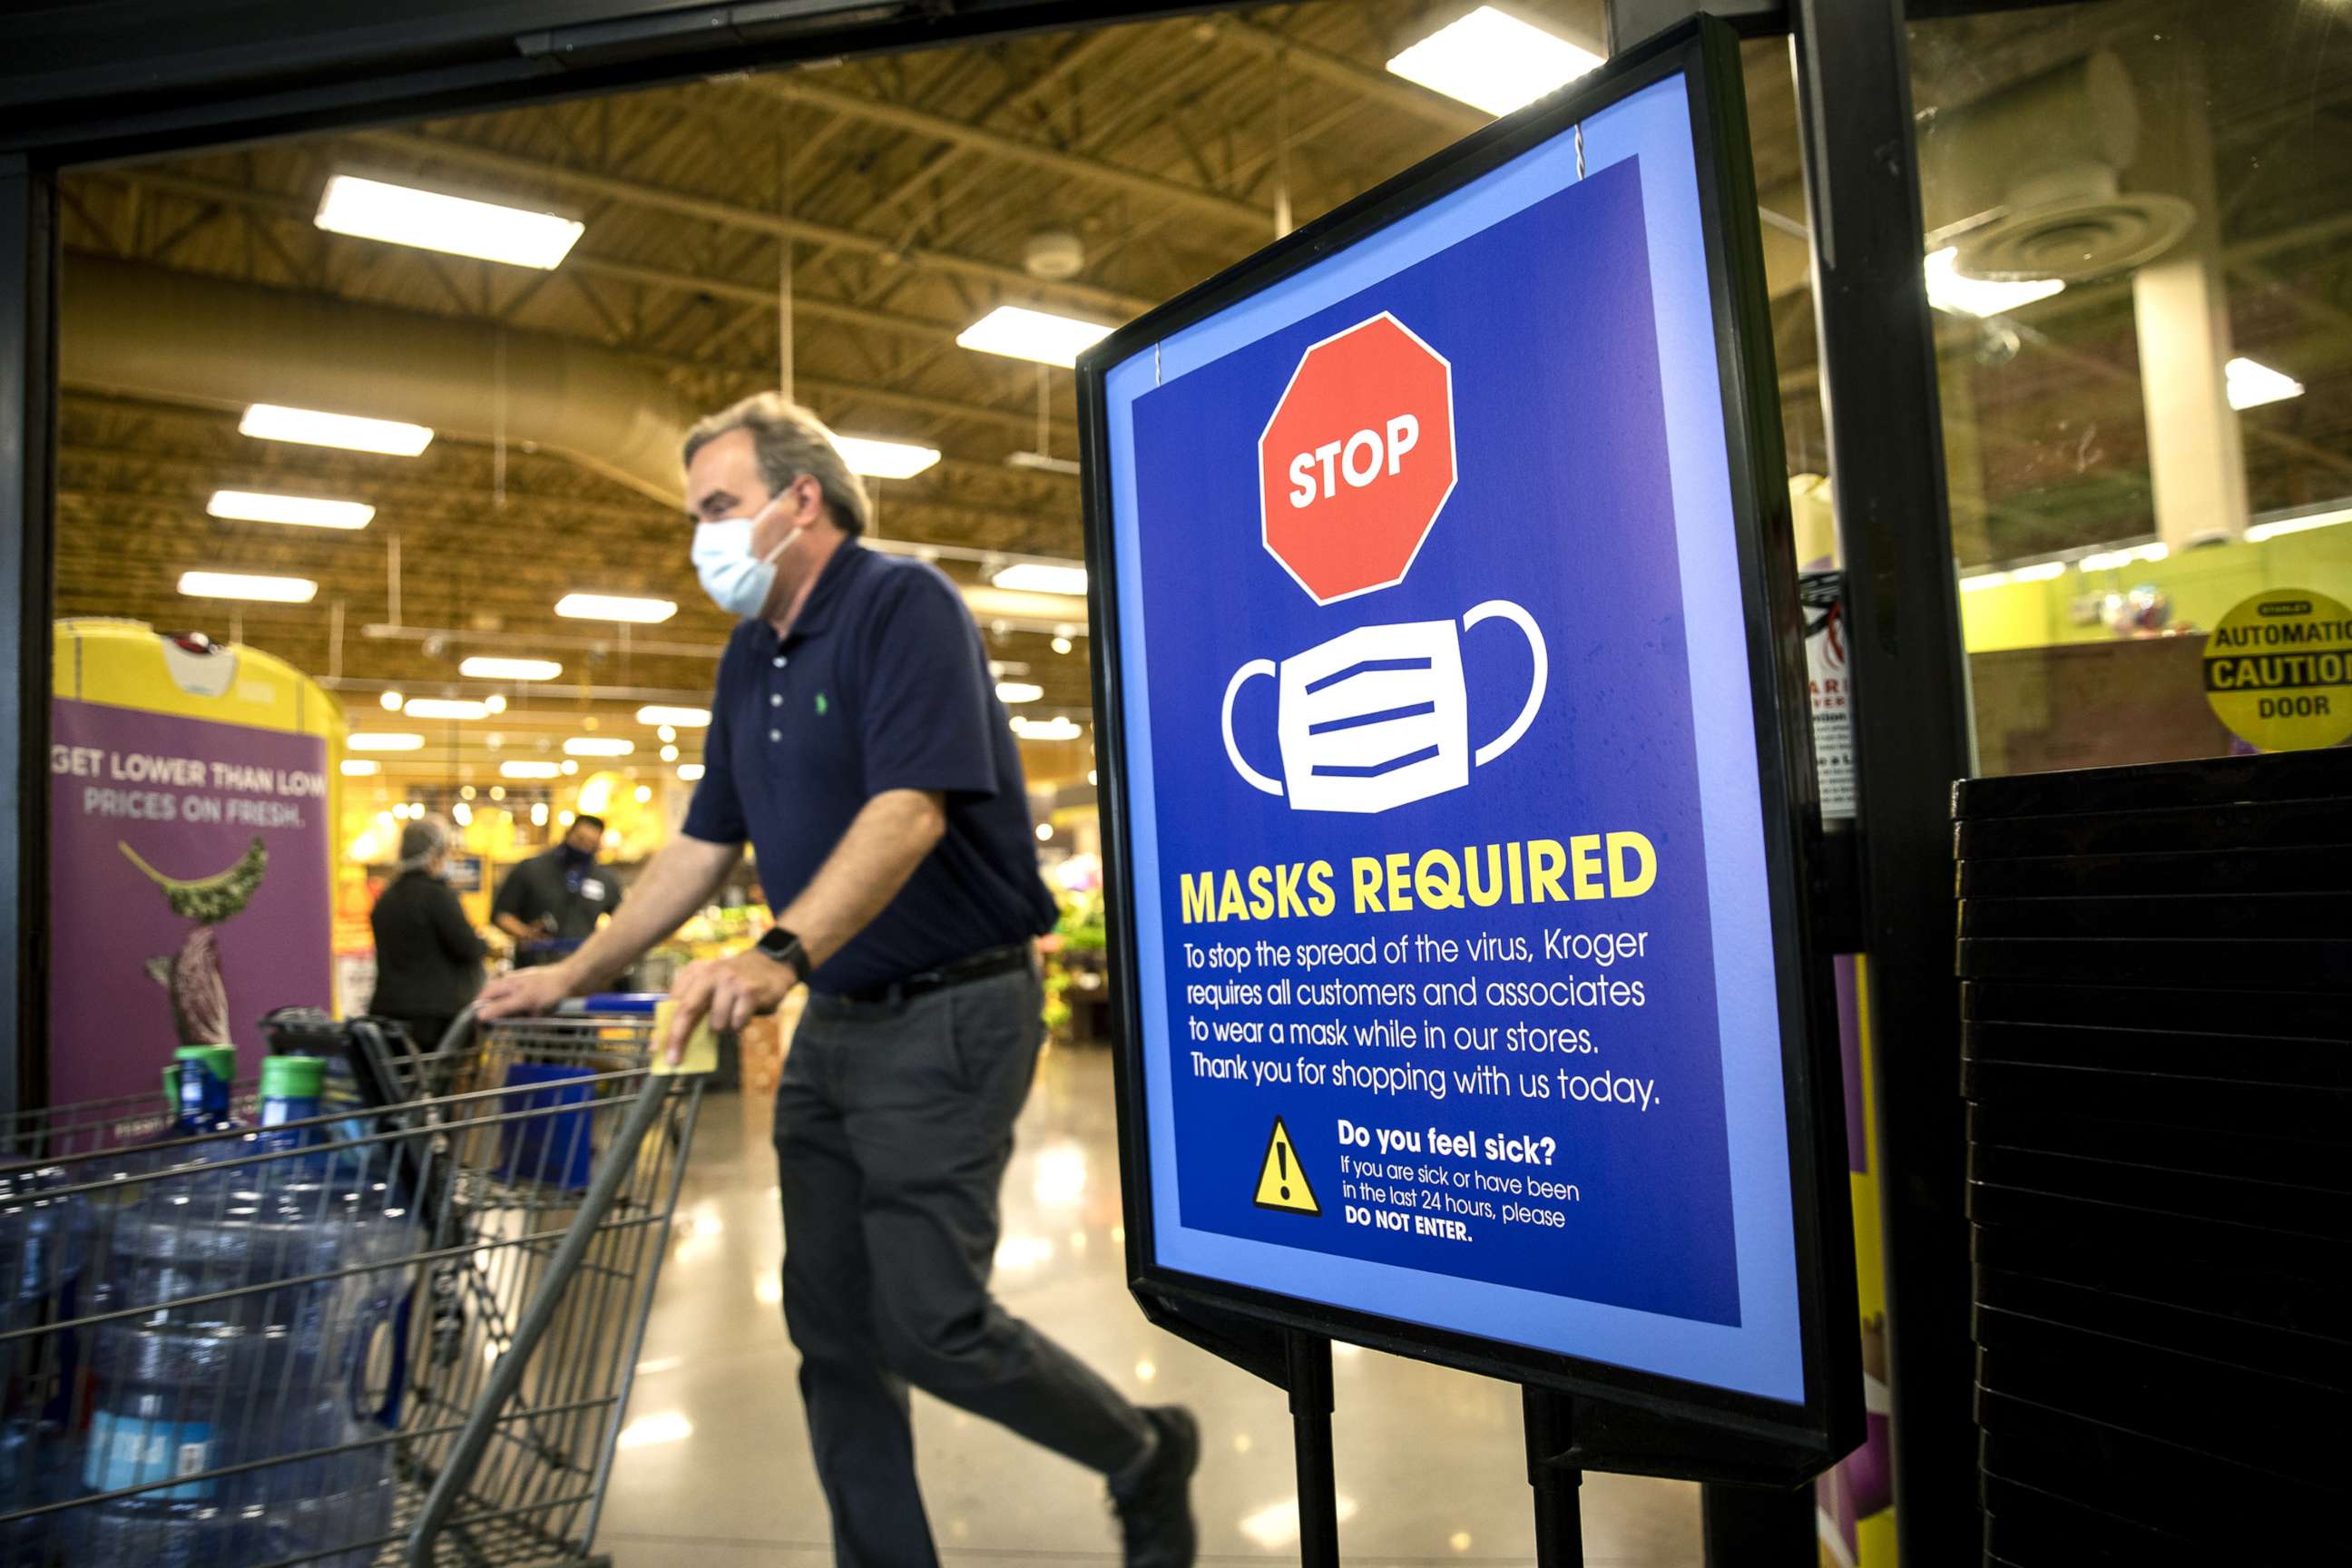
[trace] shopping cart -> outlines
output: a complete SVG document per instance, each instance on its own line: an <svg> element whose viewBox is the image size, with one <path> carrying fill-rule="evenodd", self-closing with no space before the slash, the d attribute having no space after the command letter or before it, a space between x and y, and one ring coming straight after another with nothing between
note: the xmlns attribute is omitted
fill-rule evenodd
<svg viewBox="0 0 2352 1568"><path fill-rule="evenodd" d="M652 1072L653 997L598 997L551 1017L458 1025L434 1053L376 1052L357 1075L378 1079L367 1100L256 1128L250 1093L231 1104L243 1128L174 1138L149 1096L70 1107L0 1122L0 1568L130 1563L144 1568L354 1568L372 1563L593 1564L592 1542L700 1100L701 1079Z"/></svg>

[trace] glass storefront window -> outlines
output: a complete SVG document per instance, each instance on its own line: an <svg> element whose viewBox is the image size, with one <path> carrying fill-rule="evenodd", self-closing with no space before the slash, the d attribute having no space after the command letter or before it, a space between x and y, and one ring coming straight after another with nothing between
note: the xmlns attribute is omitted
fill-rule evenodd
<svg viewBox="0 0 2352 1568"><path fill-rule="evenodd" d="M2352 7L2277 0L2210 6L2168 0L2103 0L1914 22L1910 27L1925 220L1924 259L1937 332L1951 521L1981 772L2001 773L2335 743L2352 731L2341 620L2352 586L2352 165L2340 150L2352 127ZM2315 655L2296 664L2247 662L2239 653Z"/></svg>

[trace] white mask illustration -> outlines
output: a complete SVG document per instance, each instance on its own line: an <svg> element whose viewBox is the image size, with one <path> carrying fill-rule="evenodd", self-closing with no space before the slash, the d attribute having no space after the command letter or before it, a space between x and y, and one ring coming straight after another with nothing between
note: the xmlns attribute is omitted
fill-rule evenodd
<svg viewBox="0 0 2352 1568"><path fill-rule="evenodd" d="M1492 599L1475 606L1460 619L1359 627L1281 662L1254 658L1235 671L1223 696L1221 730L1229 761L1245 781L1265 793L1286 796L1293 809L1377 813L1466 785L1471 769L1501 756L1525 734L1540 706L1548 683L1547 643L1531 616L1517 605ZM1534 657L1531 689L1515 721L1499 736L1471 752L1460 634L1493 617L1508 620L1528 637ZM1277 733L1284 777L1278 781L1255 769L1243 756L1234 731L1233 709L1241 686L1256 676L1278 677Z"/></svg>
<svg viewBox="0 0 2352 1568"><path fill-rule="evenodd" d="M737 517L698 524L692 546L692 559L704 591L720 609L742 620L757 616L764 606L775 579L777 559L809 524L798 525L764 556L753 557L751 547L755 518Z"/></svg>

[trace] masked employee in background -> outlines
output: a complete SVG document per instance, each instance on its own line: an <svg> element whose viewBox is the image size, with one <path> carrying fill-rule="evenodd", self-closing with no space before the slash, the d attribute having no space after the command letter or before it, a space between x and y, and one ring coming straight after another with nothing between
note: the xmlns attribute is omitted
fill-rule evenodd
<svg viewBox="0 0 2352 1568"><path fill-rule="evenodd" d="M492 922L518 942L517 965L523 968L552 962L594 932L599 918L618 909L622 896L617 882L594 862L605 830L602 818L583 814L576 817L558 845L513 867L498 890L492 905Z"/></svg>
<svg viewBox="0 0 2352 1568"><path fill-rule="evenodd" d="M924 1568L938 1562L914 1477L908 1384L1108 1476L1129 1565L1181 1568L1195 1555L1188 1489L1200 1447L1194 1419L1180 1407L1140 1409L989 1296L1001 1184L1043 1037L1041 983L1031 943L1055 918L1038 871L1023 768L975 626L953 584L931 565L861 548L869 502L822 423L776 395L764 393L696 426L684 447L698 575L719 605L741 619L719 667L702 777L683 827L639 876L628 907L571 957L494 982L483 999L487 1017L541 1011L618 974L711 899L750 840L778 923L753 949L681 971L667 1048L676 1051L698 1019L737 1029L805 983L812 991L777 1092L775 1131L786 1244L782 1301L843 1568Z"/></svg>
<svg viewBox="0 0 2352 1568"><path fill-rule="evenodd" d="M394 881L382 891L370 913L378 970L369 1012L402 1023L418 1051L436 1051L454 1019L480 990L487 945L469 922L457 893L446 883L446 873L454 835L446 819L431 816L408 824L403 830Z"/></svg>

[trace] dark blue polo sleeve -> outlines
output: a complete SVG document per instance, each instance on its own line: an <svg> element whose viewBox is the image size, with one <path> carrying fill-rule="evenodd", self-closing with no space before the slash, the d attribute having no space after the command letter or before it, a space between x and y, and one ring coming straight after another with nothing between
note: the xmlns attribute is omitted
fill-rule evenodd
<svg viewBox="0 0 2352 1568"><path fill-rule="evenodd" d="M868 666L864 721L865 787L868 797L891 789L916 789L971 797L993 796L999 789L992 727L1002 722L975 627L955 586L934 568L899 568L893 589L866 629Z"/></svg>
<svg viewBox="0 0 2352 1568"><path fill-rule="evenodd" d="M681 828L686 835L709 843L738 847L748 838L748 830L730 762L731 729L730 719L735 683L741 679L736 647L731 645L722 660L713 699L711 721L705 732L703 752L705 773L697 784Z"/></svg>

